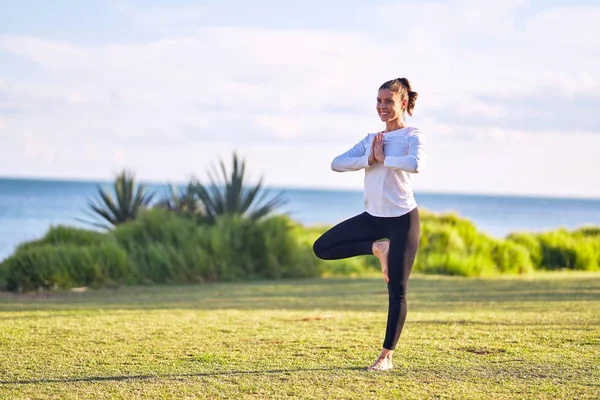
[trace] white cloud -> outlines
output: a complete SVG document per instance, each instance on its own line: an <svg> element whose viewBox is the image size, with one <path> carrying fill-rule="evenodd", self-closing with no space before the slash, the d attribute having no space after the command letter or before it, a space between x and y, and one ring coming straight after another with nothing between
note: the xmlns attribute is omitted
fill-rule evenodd
<svg viewBox="0 0 600 400"><path fill-rule="evenodd" d="M527 24L526 33L528 39L532 42L545 45L544 50L550 50L556 58L563 56L565 52L597 51L600 41L598 34L598 21L600 21L600 6L590 7L561 6L552 8L543 12L535 17ZM598 60L598 53L594 59Z"/></svg>
<svg viewBox="0 0 600 400"><path fill-rule="evenodd" d="M126 3L120 3L116 5L117 9L130 17L137 23L143 25L147 25L151 27L177 27L182 25L195 25L203 22L210 11L209 7L202 5L155 5L144 8L140 8Z"/></svg>
<svg viewBox="0 0 600 400"><path fill-rule="evenodd" d="M118 147L114 149L114 151L113 155L115 163L118 164L124 164L126 160L126 150L122 147Z"/></svg>
<svg viewBox="0 0 600 400"><path fill-rule="evenodd" d="M92 140L88 138L87 137L84 141L84 145L83 147L86 161L97 161L98 159L98 151L96 146Z"/></svg>
<svg viewBox="0 0 600 400"><path fill-rule="evenodd" d="M84 100L81 94L77 92L71 92L67 97L67 99L68 103L75 104L80 104L84 102Z"/></svg>
<svg viewBox="0 0 600 400"><path fill-rule="evenodd" d="M37 135L27 132L23 137L23 152L25 159L29 160L33 160L40 159L44 161L54 161L56 157L56 151L53 144L42 138Z"/></svg>
<svg viewBox="0 0 600 400"><path fill-rule="evenodd" d="M456 172L465 182L478 174L468 160L477 157L460 147L460 143L479 154L499 151L509 143L528 141L535 130L541 138L575 125L587 140L600 132L592 108L598 103L600 55L589 48L597 36L594 17L600 8L561 8L524 18L521 11L529 5L521 0L495 4L465 1L447 4L415 3L381 9L386 22L366 35L346 31L276 30L234 27L199 27L207 11L203 5L196 9L120 6L123 12L145 25L194 24L194 34L140 43L86 46L28 36L0 35L0 50L31 60L41 66L41 78L34 82L23 76L9 86L0 79L0 132L9 130L15 135L30 134L29 154L40 154L35 140L53 142L56 171L88 173L71 168L75 159L87 164L91 175L98 169L130 164L157 177L170 176L174 179L202 169L219 154L226 156L232 149L244 149L250 160L280 183L313 184L315 178L325 185L360 185L361 178L335 175L326 179L318 172L328 168L330 157L345 150L370 131L381 129L373 108L376 89L384 80L406 75L420 94L414 118L409 121L429 133L433 147L442 143L457 154L436 153L437 160L464 159L464 163L456 162ZM308 170L297 173L283 163L302 151ZM446 175L446 166L434 161L432 174ZM546 163L545 155L538 153L527 163ZM567 46L586 30L588 34L575 46ZM558 30L560 14L572 18ZM432 189L444 184L440 181L424 179ZM3 157L17 148L4 147L0 152ZM567 145L558 139L550 142L557 146ZM533 176L520 178L523 182L534 180ZM157 166L156 157L167 160ZM398 20L403 20L399 34Z"/></svg>

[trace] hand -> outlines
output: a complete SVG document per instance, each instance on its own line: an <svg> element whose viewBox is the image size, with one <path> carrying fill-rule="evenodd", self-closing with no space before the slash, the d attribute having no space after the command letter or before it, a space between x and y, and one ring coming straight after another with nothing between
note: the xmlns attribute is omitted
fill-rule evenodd
<svg viewBox="0 0 600 400"><path fill-rule="evenodd" d="M374 153L375 145L377 136L375 136L371 144L369 157L368 158L368 162L369 166L373 165L376 161Z"/></svg>
<svg viewBox="0 0 600 400"><path fill-rule="evenodd" d="M384 163L385 159L384 146L384 134L382 133L378 133L374 140L373 149L373 153L374 157L377 162Z"/></svg>

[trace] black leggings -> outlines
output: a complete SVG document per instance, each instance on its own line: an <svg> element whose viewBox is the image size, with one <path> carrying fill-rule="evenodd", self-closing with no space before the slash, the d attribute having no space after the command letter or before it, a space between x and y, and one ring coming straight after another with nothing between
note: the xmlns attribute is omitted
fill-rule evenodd
<svg viewBox="0 0 600 400"><path fill-rule="evenodd" d="M386 238L390 241L388 264L390 282L388 284L389 303L386 333L383 347L390 350L394 350L400 336L407 314L407 303L406 299L408 279L418 250L420 238L420 222L418 208L406 214L399 217L375 217L365 212L338 224L323 234L313 245L313 249L316 256L325 260L331 260L347 258L360 255L373 255L372 246L375 241Z"/></svg>

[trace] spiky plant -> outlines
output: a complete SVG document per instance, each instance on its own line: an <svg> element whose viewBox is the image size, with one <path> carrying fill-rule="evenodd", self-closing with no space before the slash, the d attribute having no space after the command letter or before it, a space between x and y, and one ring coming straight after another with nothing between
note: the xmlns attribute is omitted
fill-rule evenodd
<svg viewBox="0 0 600 400"><path fill-rule="evenodd" d="M193 184L189 183L186 188L182 190L178 190L175 185L171 184L169 187L169 193L156 203L156 207L163 208L189 218L194 218L199 221L205 220L204 219L205 214L203 204L199 201L198 197L195 193Z"/></svg>
<svg viewBox="0 0 600 400"><path fill-rule="evenodd" d="M222 160L219 162L220 172L214 168L208 171L210 184L206 185L201 184L196 178L192 180L191 187L203 205L205 217L209 222L214 222L216 218L222 215L240 215L255 220L265 217L286 203L281 192L273 196L263 187L262 177L256 185L250 187L245 181L245 161L239 159L236 153L233 153L232 171L228 173Z"/></svg>
<svg viewBox="0 0 600 400"><path fill-rule="evenodd" d="M108 188L103 189L101 186L97 185L98 196L87 203L91 210L86 213L100 221L80 220L100 228L109 229L116 226L135 219L139 212L150 204L155 194L154 192L148 193L145 185L140 184L136 184L134 174L128 171L122 171L114 178L112 191Z"/></svg>

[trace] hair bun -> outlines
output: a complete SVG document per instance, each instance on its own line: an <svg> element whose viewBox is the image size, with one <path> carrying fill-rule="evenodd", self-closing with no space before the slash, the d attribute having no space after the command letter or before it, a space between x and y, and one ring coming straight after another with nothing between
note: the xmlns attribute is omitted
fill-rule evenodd
<svg viewBox="0 0 600 400"><path fill-rule="evenodd" d="M408 90L408 97L407 112L408 112L410 116L412 116L412 112L415 106L416 101L418 97L418 93L413 91Z"/></svg>

